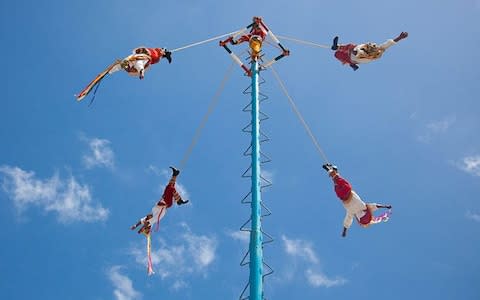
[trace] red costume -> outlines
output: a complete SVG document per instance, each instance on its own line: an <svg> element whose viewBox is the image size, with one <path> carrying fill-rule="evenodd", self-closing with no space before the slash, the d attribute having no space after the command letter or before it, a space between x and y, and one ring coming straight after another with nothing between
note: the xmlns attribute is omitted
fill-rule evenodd
<svg viewBox="0 0 480 300"><path fill-rule="evenodd" d="M162 196L163 201L161 202L164 202L167 208L171 207L173 204L173 202L174 198L177 203L180 199L181 201L181 197L178 193L175 188L175 180L170 180L168 184L165 188L164 192Z"/></svg>
<svg viewBox="0 0 480 300"><path fill-rule="evenodd" d="M161 48L152 48L141 47L134 49L134 53L133 56L138 55L144 54L149 56L149 58L144 67L145 69L149 67L149 65L158 63L162 57L164 57L166 54L165 50Z"/></svg>
<svg viewBox="0 0 480 300"><path fill-rule="evenodd" d="M160 48L144 48L147 50L148 54L151 58L150 64L155 64L159 62L160 60L165 54L164 50Z"/></svg>
<svg viewBox="0 0 480 300"><path fill-rule="evenodd" d="M372 214L369 208L367 207L368 208L364 210L365 214L359 219L358 220L359 223L363 225L369 225L372 220Z"/></svg>
<svg viewBox="0 0 480 300"><path fill-rule="evenodd" d="M250 40L252 36L259 36L263 42L263 40L264 40L267 34L267 33L260 24L255 24L251 30L249 34L242 35L238 40L233 42L235 44L239 44Z"/></svg>
<svg viewBox="0 0 480 300"><path fill-rule="evenodd" d="M338 197L339 198L343 201L344 201L348 200L351 194L352 189L350 183L343 178L337 174L333 180L334 181L335 191Z"/></svg>
<svg viewBox="0 0 480 300"><path fill-rule="evenodd" d="M356 64L356 62L354 62L351 60L351 56L353 49L358 45L352 44L348 44L346 45L342 45L338 46L338 48L335 52L335 57L344 64Z"/></svg>

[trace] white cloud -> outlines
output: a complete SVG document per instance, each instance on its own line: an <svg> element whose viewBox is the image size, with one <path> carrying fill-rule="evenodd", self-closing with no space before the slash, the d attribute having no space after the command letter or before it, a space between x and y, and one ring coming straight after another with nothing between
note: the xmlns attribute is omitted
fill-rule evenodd
<svg viewBox="0 0 480 300"><path fill-rule="evenodd" d="M425 126L425 133L417 137L418 141L425 143L429 143L434 137L444 133L454 124L456 120L456 116L449 116L439 121L433 121L429 123Z"/></svg>
<svg viewBox="0 0 480 300"><path fill-rule="evenodd" d="M96 167L106 167L112 169L114 168L114 153L110 146L110 141L105 139L91 138L93 139L84 138L89 146L89 152L83 156L83 161L86 168L90 169Z"/></svg>
<svg viewBox="0 0 480 300"><path fill-rule="evenodd" d="M294 274L300 269L305 269L304 274L309 284L314 287L324 287L328 288L345 284L347 280L340 277L333 279L330 278L322 272L318 271L319 260L313 249L313 246L310 242L298 239L288 239L286 236L282 235L282 239L284 243L284 249L287 254L294 258L300 258L303 262L303 264L298 264L295 269L293 268L289 268L284 275L285 280L291 280L298 277Z"/></svg>
<svg viewBox="0 0 480 300"><path fill-rule="evenodd" d="M209 268L216 258L217 241L215 237L203 235L194 235L186 224L180 224L184 233L179 235L177 242L160 239L152 239L152 263L156 274L164 280L168 280L172 281L172 288L177 289L187 285L186 278L190 275L205 275ZM138 263L145 267L147 263L145 249L135 248L130 252L135 258Z"/></svg>
<svg viewBox="0 0 480 300"><path fill-rule="evenodd" d="M308 281L312 286L317 287L328 287L326 288L343 285L347 282L345 279L341 278L330 279L325 275L319 272L316 272L310 269L307 269L305 273L305 277L306 275Z"/></svg>
<svg viewBox="0 0 480 300"><path fill-rule="evenodd" d="M435 133L442 133L447 131L455 121L456 119L455 115L454 117L450 116L440 121L434 121L429 123L426 127L431 131Z"/></svg>
<svg viewBox="0 0 480 300"><path fill-rule="evenodd" d="M206 236L197 236L191 233L187 233L183 236L188 246L188 252L193 256L195 264L199 270L203 269L207 267L214 261L215 257L216 241Z"/></svg>
<svg viewBox="0 0 480 300"><path fill-rule="evenodd" d="M228 231L227 234L229 236L235 240L241 241L241 242L245 243L249 243L250 237L250 232L246 231L242 231L238 230L239 231Z"/></svg>
<svg viewBox="0 0 480 300"><path fill-rule="evenodd" d="M4 174L3 179L2 188L13 201L19 213L24 212L29 206L37 206L42 208L48 212L56 212L59 221L65 223L77 221L92 222L106 220L109 213L108 209L103 208L100 204L92 205L92 197L88 186L79 184L73 176L66 179L61 179L58 174L54 174L51 178L43 179L36 178L35 173L31 171L25 171L17 167L1 166L0 173Z"/></svg>
<svg viewBox="0 0 480 300"><path fill-rule="evenodd" d="M178 290L182 289L188 286L188 284L183 280L179 279L175 281L172 286L172 289L177 291Z"/></svg>
<svg viewBox="0 0 480 300"><path fill-rule="evenodd" d="M479 176L480 176L480 155L475 155L473 156L468 156L463 158L461 162L456 165L462 170L472 175Z"/></svg>
<svg viewBox="0 0 480 300"><path fill-rule="evenodd" d="M149 165L147 169L147 171L152 173L158 176L162 175L163 174L167 175L163 172L157 167L153 165Z"/></svg>
<svg viewBox="0 0 480 300"><path fill-rule="evenodd" d="M286 253L292 256L297 256L302 258L311 263L317 264L319 261L313 249L311 243L306 241L300 240L299 239L295 240L288 239L286 236L282 235L282 240L283 240Z"/></svg>
<svg viewBox="0 0 480 300"><path fill-rule="evenodd" d="M114 266L108 270L107 275L109 279L112 283L114 287L114 291L113 292L115 299L120 300L130 300L141 299L142 295L137 291L133 287L132 281L127 276L120 273L121 266Z"/></svg>
<svg viewBox="0 0 480 300"><path fill-rule="evenodd" d="M477 222L480 222L480 214L476 213L473 213L469 211L466 214L466 216L467 218Z"/></svg>

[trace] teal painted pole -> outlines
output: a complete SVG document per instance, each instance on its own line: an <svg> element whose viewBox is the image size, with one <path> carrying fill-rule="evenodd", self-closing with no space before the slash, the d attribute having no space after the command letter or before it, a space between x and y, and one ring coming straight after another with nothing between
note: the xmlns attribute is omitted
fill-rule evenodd
<svg viewBox="0 0 480 300"><path fill-rule="evenodd" d="M261 206L260 177L260 147L259 136L260 132L259 111L259 97L258 62L254 60L251 67L252 89L252 136L251 175L251 193L252 197L251 206L251 222L250 245L250 272L249 279L250 287L249 300L263 300L263 284L262 280L263 270L263 250L262 248L263 236L261 232Z"/></svg>

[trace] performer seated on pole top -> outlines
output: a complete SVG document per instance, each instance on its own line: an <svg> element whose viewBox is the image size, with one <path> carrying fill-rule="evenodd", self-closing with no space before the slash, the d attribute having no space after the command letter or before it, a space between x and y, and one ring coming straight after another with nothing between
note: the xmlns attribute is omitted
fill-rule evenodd
<svg viewBox="0 0 480 300"><path fill-rule="evenodd" d="M331 49L335 51L335 57L344 64L348 64L355 72L359 68L358 64L368 63L381 57L387 48L408 37L408 32L403 32L394 39L389 39L384 43L380 45L371 42L358 45L352 43L344 45L339 45L338 42L339 37L337 35L333 40L333 44Z"/></svg>
<svg viewBox="0 0 480 300"><path fill-rule="evenodd" d="M249 34L244 34L235 40L233 36L231 36L225 40L219 42L220 46L225 46L229 41L231 45L236 45L249 41L249 46L252 51L251 55L253 59L254 58L258 57L262 47L262 45L268 33L268 30L266 26L263 22L261 17L253 17L253 21L251 25L248 26L251 27ZM288 56L288 53L284 54Z"/></svg>
<svg viewBox="0 0 480 300"><path fill-rule="evenodd" d="M243 35L235 41L233 36L228 37L225 41L220 41L220 46L224 46L225 45L229 42L233 45L237 45L247 41L249 41L253 38L257 39L263 42L265 39L268 32L267 32L266 28L263 27L262 22L262 18L260 17L253 17L253 23L251 24L251 28L249 33Z"/></svg>
<svg viewBox="0 0 480 300"><path fill-rule="evenodd" d="M165 188L164 192L161 198L153 208L151 212L137 222L135 225L131 226L131 230L135 230L138 226L143 225L138 231L139 235L141 233L148 235L151 231L153 224L157 223L157 231L159 224L160 220L164 217L167 209L172 206L174 201L179 205L185 204L189 202L188 200L183 200L176 190L175 187L176 178L179 174L181 172L173 167L169 167L172 169L172 176L169 182Z"/></svg>
<svg viewBox="0 0 480 300"><path fill-rule="evenodd" d="M379 217L374 217L373 212L379 208L384 208L391 209L391 205L387 205L372 203L364 203L357 193L352 190L350 183L339 175L337 166L329 164L324 164L322 167L326 170L333 181L336 194L341 201L346 211L346 215L344 219L342 237L346 237L347 229L351 226L354 217L362 227L366 227L372 224L388 220L389 212L386 213Z"/></svg>
<svg viewBox="0 0 480 300"><path fill-rule="evenodd" d="M138 77L143 80L145 71L152 65L158 63L164 56L170 64L172 60L171 52L164 48L153 48L139 47L134 49L132 54L120 61L109 73L113 73L122 69L126 71L129 75L136 76L140 76Z"/></svg>

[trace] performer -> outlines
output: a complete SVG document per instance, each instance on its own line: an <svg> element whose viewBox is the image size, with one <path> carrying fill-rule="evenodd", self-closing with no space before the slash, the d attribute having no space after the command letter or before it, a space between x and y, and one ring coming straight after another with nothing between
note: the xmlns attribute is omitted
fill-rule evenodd
<svg viewBox="0 0 480 300"><path fill-rule="evenodd" d="M373 212L378 209L381 208L391 209L391 205L386 205L374 203L364 203L356 192L352 190L350 183L339 175L337 166L326 164L322 166L333 180L336 195L341 201L346 211L346 215L344 219L342 237L345 237L348 229L351 225L354 217L362 227L366 227L373 223L377 223L378 218L373 217Z"/></svg>
<svg viewBox="0 0 480 300"><path fill-rule="evenodd" d="M373 43L367 43L358 45L352 43L344 45L338 45L338 41L339 37L337 35L333 40L333 44L331 49L335 51L335 57L344 64L348 64L355 72L359 68L358 64L362 64L371 62L371 61L379 59L388 48L408 36L408 32L403 32L394 39L389 39L384 43L380 45Z"/></svg>

